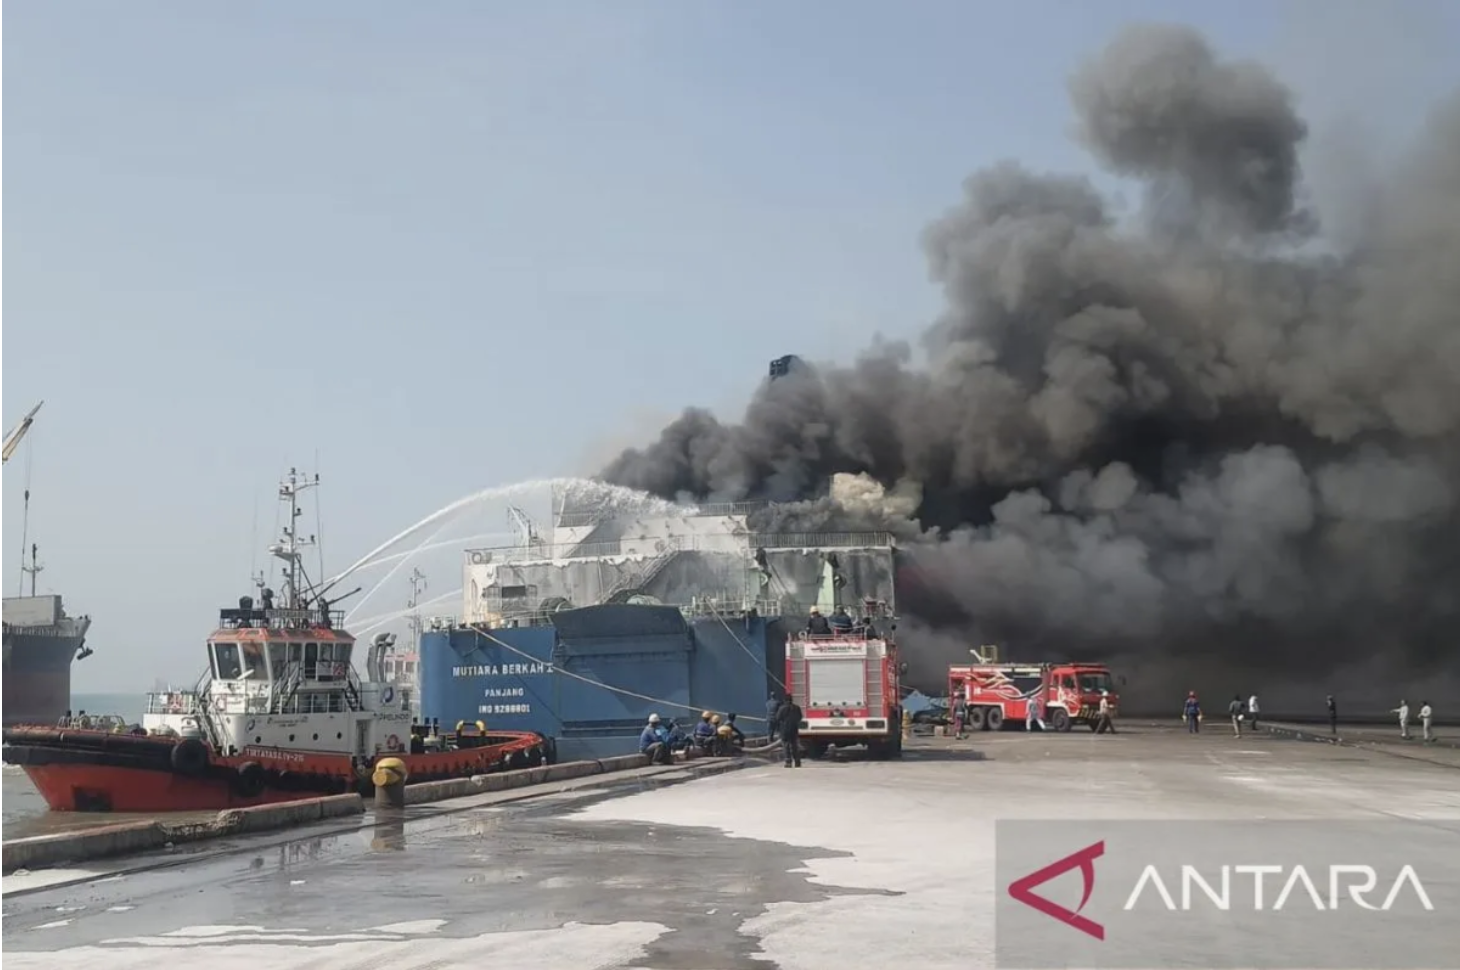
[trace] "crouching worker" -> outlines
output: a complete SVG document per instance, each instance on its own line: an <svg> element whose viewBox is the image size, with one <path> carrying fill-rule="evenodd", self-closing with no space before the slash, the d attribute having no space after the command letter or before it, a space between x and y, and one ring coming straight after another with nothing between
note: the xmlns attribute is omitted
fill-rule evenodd
<svg viewBox="0 0 1460 970"><path fill-rule="evenodd" d="M672 764L672 757L669 744L669 734L661 724L659 715L655 713L650 715L648 722L640 736L639 751L648 757L651 764Z"/></svg>
<svg viewBox="0 0 1460 970"><path fill-rule="evenodd" d="M717 736L718 717L709 711L704 711L693 731L693 742L696 748L709 753Z"/></svg>
<svg viewBox="0 0 1460 970"><path fill-rule="evenodd" d="M736 713L727 713L724 727L728 727L732 745L738 749L743 749L746 741L746 737L736 722Z"/></svg>

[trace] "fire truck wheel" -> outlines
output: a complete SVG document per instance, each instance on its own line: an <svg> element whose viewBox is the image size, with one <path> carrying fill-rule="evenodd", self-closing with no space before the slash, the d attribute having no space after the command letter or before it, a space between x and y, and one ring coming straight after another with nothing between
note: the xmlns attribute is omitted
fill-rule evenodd
<svg viewBox="0 0 1460 970"><path fill-rule="evenodd" d="M988 730L995 731L1001 730L1003 725L1003 711L999 708L989 708L988 710L986 722Z"/></svg>
<svg viewBox="0 0 1460 970"><path fill-rule="evenodd" d="M974 707L969 709L968 714L968 727L974 730L987 730L988 724L988 710L982 707Z"/></svg>
<svg viewBox="0 0 1460 970"><path fill-rule="evenodd" d="M1072 723L1069 715L1067 711L1061 708L1055 708L1050 715L1050 721L1051 727L1056 731L1063 732L1067 732L1072 728Z"/></svg>

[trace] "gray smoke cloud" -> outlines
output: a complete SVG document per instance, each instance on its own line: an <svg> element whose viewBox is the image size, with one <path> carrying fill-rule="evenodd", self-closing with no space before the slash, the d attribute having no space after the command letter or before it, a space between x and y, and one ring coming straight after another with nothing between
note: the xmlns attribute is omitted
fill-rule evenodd
<svg viewBox="0 0 1460 970"><path fill-rule="evenodd" d="M851 365L814 367L762 385L739 425L725 425L705 411L689 410L648 447L622 453L601 477L668 497L789 502L773 512L776 528L825 528L852 522L893 528L909 545L899 601L927 656L962 660L976 642L1005 642L1024 655L1120 656L1182 675L1218 657L1257 676L1323 677L1379 656L1396 677L1460 667L1460 192L1460 96L1436 108L1418 144L1384 186L1358 239L1336 252L1304 204L1299 155L1307 130L1286 87L1260 64L1221 60L1199 34L1181 26L1130 27L1069 79L1079 140L1102 165L1147 187L1139 220L1123 225L1088 180L1001 163L967 178L962 200L927 227L923 246L947 307L922 336L923 366L906 343L876 343ZM838 473L881 483L899 502L850 504L829 494Z"/></svg>

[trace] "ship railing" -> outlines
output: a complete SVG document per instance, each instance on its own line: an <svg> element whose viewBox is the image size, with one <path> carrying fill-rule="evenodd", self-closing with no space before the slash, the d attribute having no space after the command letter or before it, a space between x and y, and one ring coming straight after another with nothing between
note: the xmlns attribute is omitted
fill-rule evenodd
<svg viewBox="0 0 1460 970"><path fill-rule="evenodd" d="M687 617L728 616L739 617L753 612L764 617L777 617L782 614L783 604L779 599L724 596L720 597L702 597L696 596L688 604L680 607L681 612Z"/></svg>
<svg viewBox="0 0 1460 970"><path fill-rule="evenodd" d="M684 551L700 551L749 552L744 537L727 533L671 535L641 538L589 541L577 543L535 543L527 546L485 547L465 550L466 562L473 565L620 557L649 560Z"/></svg>
<svg viewBox="0 0 1460 970"><path fill-rule="evenodd" d="M207 741L217 750L221 750L223 745L223 734L213 715L210 705L207 700L211 693L212 679L212 672L210 668L204 672L194 689L194 693L201 701L194 712Z"/></svg>
<svg viewBox="0 0 1460 970"><path fill-rule="evenodd" d="M778 532L754 533L749 536L749 542L753 547L770 550L777 549L860 548L873 549L889 549L895 547L895 535L886 531L855 531L851 532Z"/></svg>
<svg viewBox="0 0 1460 970"><path fill-rule="evenodd" d="M344 694L348 703L349 710L358 711L363 709L361 694L362 685L352 665L348 670L344 682Z"/></svg>
<svg viewBox="0 0 1460 970"><path fill-rule="evenodd" d="M603 503L585 508L555 508L554 523L557 528L580 528L594 525L606 519L618 519L633 515L634 510L621 508L608 503ZM650 515L663 515L668 514L678 517L706 517L745 516L768 507L770 503L763 501L744 501L731 503L709 503L672 509L669 513L646 507L643 514Z"/></svg>
<svg viewBox="0 0 1460 970"><path fill-rule="evenodd" d="M227 608L219 611L220 625L226 629L259 628L286 629L311 629L315 628L344 629L345 611L316 608L286 609L270 607L266 608Z"/></svg>
<svg viewBox="0 0 1460 970"><path fill-rule="evenodd" d="M154 691L147 694L146 713L152 715L197 715L199 707L203 704L199 694L192 690L174 690L170 691Z"/></svg>
<svg viewBox="0 0 1460 970"><path fill-rule="evenodd" d="M284 713L286 706L293 697L303 679L303 665L298 662L287 662L282 676L273 682L268 700L268 711L274 713Z"/></svg>

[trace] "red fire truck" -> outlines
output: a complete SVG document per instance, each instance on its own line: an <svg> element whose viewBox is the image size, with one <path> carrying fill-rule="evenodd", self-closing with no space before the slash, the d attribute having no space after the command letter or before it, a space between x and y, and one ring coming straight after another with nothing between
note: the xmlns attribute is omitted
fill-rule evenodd
<svg viewBox="0 0 1460 970"><path fill-rule="evenodd" d="M1035 705L1044 724L1055 731L1069 731L1075 723L1085 723L1094 731L1098 723L1098 711L1102 693L1106 691L1112 710L1118 707L1118 698L1110 671L1105 665L1063 663L1021 664L992 662L949 666L949 708L961 697L968 705L967 727L976 730L999 730L1008 722L1025 723L1030 703Z"/></svg>
<svg viewBox="0 0 1460 970"><path fill-rule="evenodd" d="M865 745L874 759L902 756L900 675L905 672L893 641L866 630L819 635L799 634L787 643L786 687L803 712L801 746L809 757L822 757L830 747Z"/></svg>

